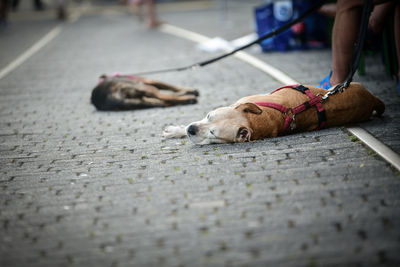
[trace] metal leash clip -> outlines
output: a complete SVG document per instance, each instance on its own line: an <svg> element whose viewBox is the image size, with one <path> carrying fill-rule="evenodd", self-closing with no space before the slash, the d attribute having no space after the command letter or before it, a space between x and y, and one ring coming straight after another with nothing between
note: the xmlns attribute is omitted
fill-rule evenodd
<svg viewBox="0 0 400 267"><path fill-rule="evenodd" d="M346 80L346 81L335 86L335 88L331 90L327 93L321 97L322 101L325 101L330 96L338 92L342 93L345 89L349 87L351 80Z"/></svg>
<svg viewBox="0 0 400 267"><path fill-rule="evenodd" d="M327 92L329 93L327 93L321 97L322 102L323 101L326 101L327 98L328 100L329 96L330 96L336 93L337 93L338 90L336 88L334 89Z"/></svg>

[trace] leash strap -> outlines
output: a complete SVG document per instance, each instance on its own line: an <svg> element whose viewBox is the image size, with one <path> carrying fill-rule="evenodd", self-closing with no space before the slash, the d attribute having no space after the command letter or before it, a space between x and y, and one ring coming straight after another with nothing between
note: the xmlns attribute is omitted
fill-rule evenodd
<svg viewBox="0 0 400 267"><path fill-rule="evenodd" d="M151 71L149 71L133 74L138 76L143 75L157 74L160 73L173 72L186 71L184 70L194 69L208 65L227 57L232 55L253 45L261 42L265 40L281 33L288 29L295 24L303 20L310 15L319 9L327 0L320 0L303 13L297 18L278 28L260 37L254 41L242 46L222 55L203 61L183 67L177 68L173 68Z"/></svg>

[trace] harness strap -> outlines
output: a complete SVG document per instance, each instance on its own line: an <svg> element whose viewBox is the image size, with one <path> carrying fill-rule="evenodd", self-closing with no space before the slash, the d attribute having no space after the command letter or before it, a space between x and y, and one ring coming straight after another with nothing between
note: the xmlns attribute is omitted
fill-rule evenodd
<svg viewBox="0 0 400 267"><path fill-rule="evenodd" d="M291 125L294 130L295 126L291 124L295 122L294 121L296 115L314 106L316 107L318 118L319 124L317 130L323 128L326 124L326 114L324 109L321 103L322 99L318 96L313 94L308 88L302 85L296 85L289 85L281 87L275 90L270 94L272 94L282 89L287 88L291 88L300 92L308 96L309 100L293 108L289 108L281 104L270 102L255 102L254 104L260 106L273 108L281 112L285 115L284 123L280 131L281 133L285 132Z"/></svg>
<svg viewBox="0 0 400 267"><path fill-rule="evenodd" d="M283 105L271 102L255 102L254 104L258 105L259 106L274 108L275 109L282 112L282 113L286 114L288 113L290 109Z"/></svg>
<svg viewBox="0 0 400 267"><path fill-rule="evenodd" d="M278 88L274 90L271 94L272 94L282 89L288 88L292 88L300 86L299 84L294 84L292 85L286 85Z"/></svg>
<svg viewBox="0 0 400 267"><path fill-rule="evenodd" d="M314 100L316 100L315 102L315 106L317 110L317 114L319 122L319 125L317 129L318 130L322 128L326 125L326 113L321 103L321 98L315 95L307 88L306 89L308 90L305 90L305 94L311 99L310 102ZM305 88L304 85L303 87Z"/></svg>

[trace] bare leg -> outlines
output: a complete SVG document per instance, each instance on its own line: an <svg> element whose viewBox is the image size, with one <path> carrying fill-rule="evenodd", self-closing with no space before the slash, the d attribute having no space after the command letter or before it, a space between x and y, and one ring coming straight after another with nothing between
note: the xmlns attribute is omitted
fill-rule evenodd
<svg viewBox="0 0 400 267"><path fill-rule="evenodd" d="M140 22L141 21L143 20L143 16L142 11L143 0L125 0L126 4L128 4L133 7L135 7L135 11L137 16Z"/></svg>
<svg viewBox="0 0 400 267"><path fill-rule="evenodd" d="M147 2L148 6L148 24L150 28L153 28L159 26L160 22L158 21L156 17L155 6L155 0L144 0Z"/></svg>
<svg viewBox="0 0 400 267"><path fill-rule="evenodd" d="M336 3L328 3L330 4L325 4L317 11L320 13L325 16L334 18L336 14L336 8L337 10Z"/></svg>
<svg viewBox="0 0 400 267"><path fill-rule="evenodd" d="M68 16L66 9L66 0L58 0L57 9L57 18L61 20L66 20Z"/></svg>
<svg viewBox="0 0 400 267"><path fill-rule="evenodd" d="M346 77L350 70L350 64L354 48L354 44L356 40L359 29L360 21L362 0L339 0L337 6L337 11L333 29L332 46L332 74L330 82L333 86L345 80Z"/></svg>
<svg viewBox="0 0 400 267"><path fill-rule="evenodd" d="M396 49L397 59L398 64L400 67L400 4L395 1L390 2L375 6L374 11L373 11L370 18L368 27L376 34L381 34L383 30L386 20L394 10L394 36ZM397 79L400 80L400 70L398 70Z"/></svg>
<svg viewBox="0 0 400 267"><path fill-rule="evenodd" d="M387 18L392 11L393 11L396 4L395 2L390 2L379 5L376 6L371 14L369 21L368 28L373 31L373 33L377 34L381 34Z"/></svg>
<svg viewBox="0 0 400 267"><path fill-rule="evenodd" d="M338 0L337 5L337 9L335 21L333 29L332 54L332 75L329 82L334 85L344 81L350 70L350 65L354 48L354 45L359 31L361 14L362 10L363 0ZM378 4L389 1L380 0L376 0L373 4Z"/></svg>

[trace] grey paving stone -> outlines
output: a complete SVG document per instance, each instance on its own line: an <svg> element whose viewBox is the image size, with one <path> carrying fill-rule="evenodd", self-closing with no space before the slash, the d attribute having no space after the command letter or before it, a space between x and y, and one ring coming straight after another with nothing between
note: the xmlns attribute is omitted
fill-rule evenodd
<svg viewBox="0 0 400 267"><path fill-rule="evenodd" d="M89 102L90 94L99 74L120 71L124 73L189 64L212 55L195 50L193 43L155 31L148 31L125 12L115 7L113 12L94 9L75 23L64 25L62 33L41 51L0 81L0 266L261 266L397 266L399 262L400 228L399 196L400 182L398 173L340 128L298 134L242 144L195 146L188 139L162 140L160 136L163 127L170 124L184 124L202 118L210 109L229 104L244 95L269 92L280 85L276 81L238 60L231 58L197 71L158 75L153 78L201 90L200 104L162 109L140 110L132 112L97 112ZM213 25L225 11L208 7L187 13L179 11L160 13L168 21L211 36L220 35L228 39L247 34L251 20L249 12L255 3L251 1L229 2L226 24ZM359 78L375 93L384 99L388 108L387 116L361 125L396 150L398 143L397 99L391 92L391 81L381 74L379 66L373 68L372 77ZM289 72L294 78L315 84L329 67L329 51L308 51L284 54L256 54L262 59ZM307 62L307 66L299 67L300 61Z"/></svg>

